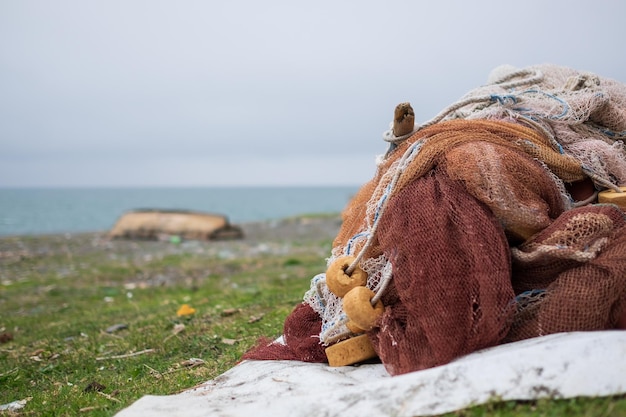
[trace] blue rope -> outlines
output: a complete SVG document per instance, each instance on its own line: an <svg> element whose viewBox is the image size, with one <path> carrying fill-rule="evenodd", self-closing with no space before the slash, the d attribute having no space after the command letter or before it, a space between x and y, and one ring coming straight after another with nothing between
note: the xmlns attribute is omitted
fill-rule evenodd
<svg viewBox="0 0 626 417"><path fill-rule="evenodd" d="M616 132L609 129L604 129L606 128L602 129L598 129L600 132L601 133L607 136L614 138L626 138L626 131Z"/></svg>
<svg viewBox="0 0 626 417"><path fill-rule="evenodd" d="M390 187L391 183L389 183L386 188L385 191L379 200L377 204L377 205L373 221L375 222L377 221L380 214L380 211L382 206L388 197L388 196L390 192Z"/></svg>
<svg viewBox="0 0 626 417"><path fill-rule="evenodd" d="M492 94L490 97L490 101L494 103L497 101L498 102L502 105L506 105L508 101L512 104L516 104L518 101L517 97L511 94L512 95L502 95Z"/></svg>
<svg viewBox="0 0 626 417"><path fill-rule="evenodd" d="M392 182L386 185L385 191L379 200L377 204L373 221L375 223L378 219L381 209L391 192L391 188ZM408 153L405 160L409 160L415 152L420 150L423 144L423 140L419 140L414 143L407 151Z"/></svg>
<svg viewBox="0 0 626 417"><path fill-rule="evenodd" d="M522 299L531 298L544 295L547 291L544 289L532 289L534 290L529 290L519 294L514 299L518 302L522 300Z"/></svg>
<svg viewBox="0 0 626 417"><path fill-rule="evenodd" d="M349 240L345 250L345 254L348 255L350 254L352 244L359 238L364 236L368 236L369 234L369 232L361 232L355 235Z"/></svg>
<svg viewBox="0 0 626 417"><path fill-rule="evenodd" d="M377 203L373 221L374 225L378 221L383 206L385 202L389 196L391 192L391 187L394 181L390 181L387 185L383 194L380 198ZM344 251L344 255L350 255L351 249L352 251L352 246L356 240L364 236L368 236L369 238L370 232L360 232L350 238L348 242ZM410 148L406 151L407 155L405 161L410 159L416 151L420 150L424 142L423 140L419 140L412 144ZM399 170L402 167L398 167Z"/></svg>
<svg viewBox="0 0 626 417"><path fill-rule="evenodd" d="M547 116L549 115L543 116L550 119L555 120L561 119L566 116L569 112L570 108L568 103L564 100L552 94L547 93L543 91L535 89L530 89L532 90L527 90L520 93L521 94L530 94L532 93L541 94L549 98L553 99L557 101L561 104L563 109L560 115L552 116ZM534 114L539 114L538 112Z"/></svg>

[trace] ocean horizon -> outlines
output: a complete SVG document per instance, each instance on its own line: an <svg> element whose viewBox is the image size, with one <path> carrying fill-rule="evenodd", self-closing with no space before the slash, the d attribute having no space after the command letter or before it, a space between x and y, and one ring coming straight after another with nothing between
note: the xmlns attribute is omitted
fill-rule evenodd
<svg viewBox="0 0 626 417"><path fill-rule="evenodd" d="M339 213L358 190L360 186L244 186L222 187L208 187L30 187L0 188L0 236L95 232L110 230L118 219L126 212L142 209L183 210L207 212L226 216L232 224L271 220L307 214Z"/></svg>

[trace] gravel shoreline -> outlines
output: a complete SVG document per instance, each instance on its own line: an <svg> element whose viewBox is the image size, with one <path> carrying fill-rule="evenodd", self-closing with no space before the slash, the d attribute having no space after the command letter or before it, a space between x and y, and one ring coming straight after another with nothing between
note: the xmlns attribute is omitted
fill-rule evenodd
<svg viewBox="0 0 626 417"><path fill-rule="evenodd" d="M259 222L239 224L245 234L242 239L215 241L147 241L115 240L108 238L107 232L75 233L44 235L28 235L0 237L0 281L6 285L16 279L15 273L22 270L26 263L44 264L61 274L71 273L74 258L86 259L94 256L100 261L127 262L140 266L169 255L188 254L209 258L223 260L243 259L264 256L290 256L304 253L318 255L322 260L330 255L330 243L337 233L341 225L340 214L324 216L301 217ZM64 271L69 266L70 271Z"/></svg>

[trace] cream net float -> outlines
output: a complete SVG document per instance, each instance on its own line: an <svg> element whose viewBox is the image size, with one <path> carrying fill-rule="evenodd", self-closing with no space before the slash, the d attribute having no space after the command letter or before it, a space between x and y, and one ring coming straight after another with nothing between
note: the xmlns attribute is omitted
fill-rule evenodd
<svg viewBox="0 0 626 417"><path fill-rule="evenodd" d="M244 355L244 359L319 362L337 366L379 360L390 375L398 375L446 364L460 357L488 347L561 332L626 329L626 192L626 85L597 75L553 65L540 65L519 69L504 65L492 71L485 86L474 89L427 122L417 125L410 104L404 102L396 108L391 128L382 137L389 143L387 153L378 158L375 176L363 185L344 210L342 226L332 245L327 271L312 278L310 288L284 323L284 336L280 342L263 341Z"/></svg>

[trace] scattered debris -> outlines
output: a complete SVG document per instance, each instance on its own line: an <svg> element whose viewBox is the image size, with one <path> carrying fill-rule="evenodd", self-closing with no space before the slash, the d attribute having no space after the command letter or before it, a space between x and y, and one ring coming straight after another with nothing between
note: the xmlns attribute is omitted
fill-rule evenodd
<svg viewBox="0 0 626 417"><path fill-rule="evenodd" d="M221 314L224 317L231 316L240 312L241 310L242 309L234 308L230 308L222 311Z"/></svg>
<svg viewBox="0 0 626 417"><path fill-rule="evenodd" d="M33 398L31 397L27 397L27 398L20 400L15 401L6 404L0 405L0 411L6 411L13 412L18 411L25 407L28 401L29 401Z"/></svg>
<svg viewBox="0 0 626 417"><path fill-rule="evenodd" d="M5 332L0 334L0 344L8 343L8 342L13 340L14 338L12 334L8 332Z"/></svg>
<svg viewBox="0 0 626 417"><path fill-rule="evenodd" d="M236 339L222 338L221 342L224 344L232 346L233 345L234 345L242 339Z"/></svg>
<svg viewBox="0 0 626 417"><path fill-rule="evenodd" d="M88 407L80 408L79 411L81 413L94 411L99 409L103 407L95 406L90 406Z"/></svg>
<svg viewBox="0 0 626 417"><path fill-rule="evenodd" d="M144 354L151 353L155 351L154 349L146 349L144 350L132 353L121 355L117 355L105 357L97 357L96 359L97 361L113 359L120 359L132 357Z"/></svg>
<svg viewBox="0 0 626 417"><path fill-rule="evenodd" d="M181 323L177 323L179 324L175 324L171 334L164 339L164 342L175 336L185 330L185 325Z"/></svg>
<svg viewBox="0 0 626 417"><path fill-rule="evenodd" d="M195 314L196 310L189 305L188 304L183 304L178 310L177 312L177 316L181 317L190 316L194 314Z"/></svg>
<svg viewBox="0 0 626 417"><path fill-rule="evenodd" d="M175 324L175 325L172 332L173 332L174 336L175 335L185 330L185 325L181 323L177 324Z"/></svg>
<svg viewBox="0 0 626 417"><path fill-rule="evenodd" d="M177 364L172 368L164 372L157 371L157 370L145 364L143 365L149 369L150 374L154 376L155 378L159 379L166 375L178 372L187 369L194 368L198 366L203 365L206 363L204 360L197 358L191 358Z"/></svg>
<svg viewBox="0 0 626 417"><path fill-rule="evenodd" d="M100 334L111 337L118 339L123 339L121 340L125 339L121 336L101 330L100 333Z"/></svg>
<svg viewBox="0 0 626 417"><path fill-rule="evenodd" d="M110 395L100 391L96 391L97 393L97 394L101 395L110 400L118 403L122 403L121 402L119 399L115 398L114 397Z"/></svg>
<svg viewBox="0 0 626 417"><path fill-rule="evenodd" d="M263 318L265 314L263 313L257 316L251 316L248 321L249 324L255 323L259 321Z"/></svg>
<svg viewBox="0 0 626 417"><path fill-rule="evenodd" d="M130 327L126 324L120 323L122 324L116 324L109 327L105 330L107 334L108 333L114 333L118 331L127 329Z"/></svg>
<svg viewBox="0 0 626 417"><path fill-rule="evenodd" d="M42 354L46 353L44 349L37 349L30 354L29 359L33 360L37 362L41 362L43 361Z"/></svg>
<svg viewBox="0 0 626 417"><path fill-rule="evenodd" d="M143 366L149 369L149 373L158 379L162 378L162 373L153 368L146 364Z"/></svg>
<svg viewBox="0 0 626 417"><path fill-rule="evenodd" d="M205 364L205 361L199 358L191 358L187 360L180 363L180 365L184 367L191 368Z"/></svg>
<svg viewBox="0 0 626 417"><path fill-rule="evenodd" d="M62 340L65 342L70 342L77 339L75 338L78 336L69 336L65 338ZM82 332L81 331L79 336L86 339L90 337L86 334ZM104 333L102 330L99 332Z"/></svg>

